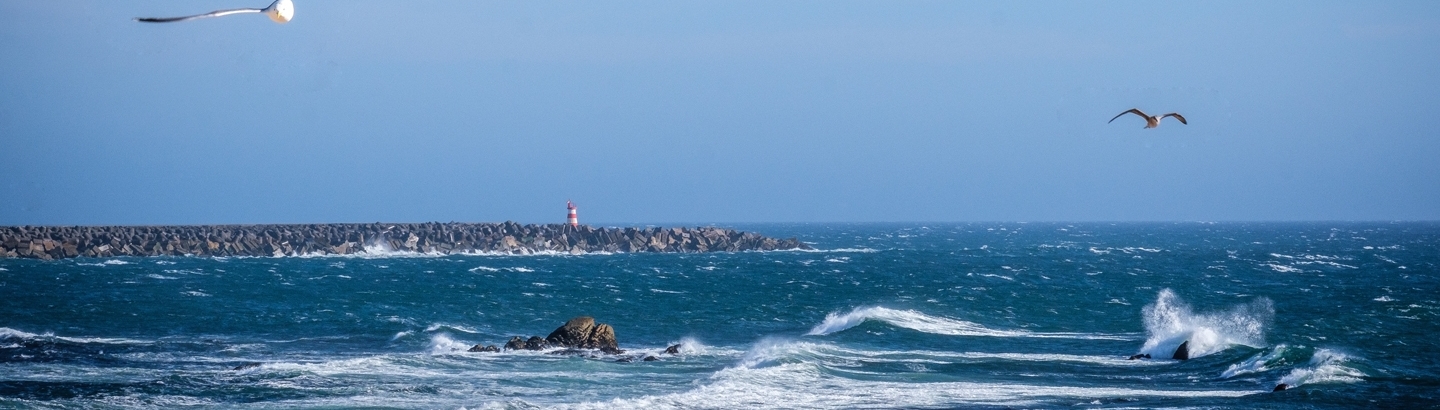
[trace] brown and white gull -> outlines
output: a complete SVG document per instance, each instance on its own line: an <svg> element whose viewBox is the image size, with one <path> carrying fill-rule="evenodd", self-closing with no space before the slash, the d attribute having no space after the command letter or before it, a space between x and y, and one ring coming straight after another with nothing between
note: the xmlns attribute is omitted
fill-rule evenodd
<svg viewBox="0 0 1440 410"><path fill-rule="evenodd" d="M1144 128L1148 129L1157 127L1159 124L1161 119L1168 117L1174 117L1179 120L1182 124L1188 124L1185 118L1178 113L1173 112L1165 114L1161 116L1150 116L1135 108L1132 108L1113 117L1108 123L1112 122L1125 114L1132 113L1138 115L1146 120L1146 124Z"/></svg>
<svg viewBox="0 0 1440 410"><path fill-rule="evenodd" d="M155 23L160 23L184 21L203 18L218 17L235 14L262 13L277 23L287 23L293 18L294 12L294 7L291 0L275 0L272 4L262 9L249 8L220 10L197 15L178 17L148 18L136 18L135 20L140 22Z"/></svg>

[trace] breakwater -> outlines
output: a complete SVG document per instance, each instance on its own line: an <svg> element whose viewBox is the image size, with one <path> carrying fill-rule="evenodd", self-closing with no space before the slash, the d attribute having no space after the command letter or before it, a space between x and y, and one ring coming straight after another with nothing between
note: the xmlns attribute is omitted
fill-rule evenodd
<svg viewBox="0 0 1440 410"><path fill-rule="evenodd" d="M675 228L599 228L563 224L525 225L512 222L498 223L452 223L299 224L245 225L142 226L22 226L0 227L0 257L50 259L86 257L188 255L203 256L285 256L397 252L437 253L441 254L482 253L507 254L621 252L698 252L809 249L795 238L776 239L757 234L716 227Z"/></svg>

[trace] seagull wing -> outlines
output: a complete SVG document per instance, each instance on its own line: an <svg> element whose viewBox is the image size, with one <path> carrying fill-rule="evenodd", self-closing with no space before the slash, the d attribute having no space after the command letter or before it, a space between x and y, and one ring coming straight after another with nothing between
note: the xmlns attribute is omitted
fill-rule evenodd
<svg viewBox="0 0 1440 410"><path fill-rule="evenodd" d="M247 9L239 9L219 10L208 13L196 15L180 17L152 18L136 18L135 20L140 22L159 23L184 21L196 19L225 16L233 14L260 13L265 11L262 9L245 8Z"/></svg>
<svg viewBox="0 0 1440 410"><path fill-rule="evenodd" d="M1111 119L1108 123L1112 122L1125 114L1129 113L1133 113L1147 119L1148 121L1148 116L1136 108L1131 108L1133 109L1128 110L1117 115Z"/></svg>
<svg viewBox="0 0 1440 410"><path fill-rule="evenodd" d="M1162 119L1166 117L1174 117L1184 124L1188 125L1188 123L1184 117L1177 113L1168 113L1161 117Z"/></svg>

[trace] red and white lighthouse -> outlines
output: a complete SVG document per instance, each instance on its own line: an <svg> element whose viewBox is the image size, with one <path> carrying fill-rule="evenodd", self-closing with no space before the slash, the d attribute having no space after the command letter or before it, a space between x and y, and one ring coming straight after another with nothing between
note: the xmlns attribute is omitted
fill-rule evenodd
<svg viewBox="0 0 1440 410"><path fill-rule="evenodd" d="M567 200L567 207L568 211L567 222L572 226L578 227L577 207L571 201Z"/></svg>

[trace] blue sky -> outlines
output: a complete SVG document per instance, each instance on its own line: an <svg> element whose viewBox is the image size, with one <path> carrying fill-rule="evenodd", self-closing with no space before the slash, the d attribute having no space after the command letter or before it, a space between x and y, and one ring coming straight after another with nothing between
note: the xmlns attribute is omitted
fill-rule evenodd
<svg viewBox="0 0 1440 410"><path fill-rule="evenodd" d="M952 221L1440 220L1440 137L1434 122L1440 99L1440 2L1224 2L654 1L297 1L295 19L284 26L254 14L169 24L137 24L132 17L181 15L224 8L265 6L265 0L85 1L0 1L0 225L36 225L474 221L562 222L567 198L578 203L582 222L632 223ZM1105 121L1125 109L1184 113L1190 125L1169 121L1147 131L1137 116Z"/></svg>

